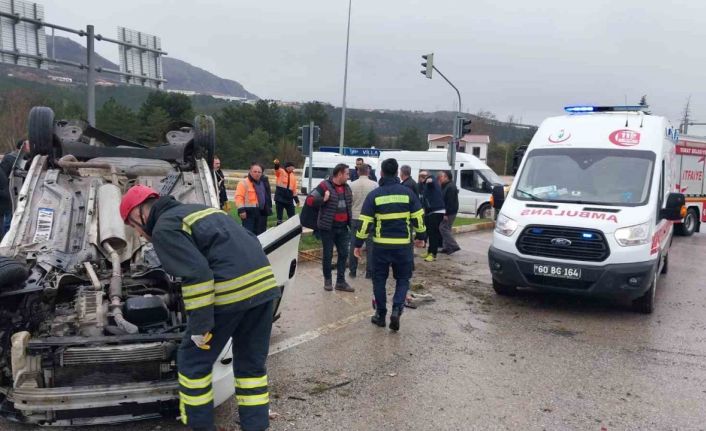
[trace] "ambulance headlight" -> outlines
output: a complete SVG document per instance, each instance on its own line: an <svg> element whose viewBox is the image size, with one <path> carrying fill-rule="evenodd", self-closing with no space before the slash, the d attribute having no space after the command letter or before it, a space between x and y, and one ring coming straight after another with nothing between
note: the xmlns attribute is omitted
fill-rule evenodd
<svg viewBox="0 0 706 431"><path fill-rule="evenodd" d="M650 240L650 223L648 222L642 224L619 229L615 231L614 236L620 246L633 246L647 244Z"/></svg>
<svg viewBox="0 0 706 431"><path fill-rule="evenodd" d="M518 227L518 223L514 220L502 214L500 214L497 218L496 222L495 231L505 236L512 236Z"/></svg>

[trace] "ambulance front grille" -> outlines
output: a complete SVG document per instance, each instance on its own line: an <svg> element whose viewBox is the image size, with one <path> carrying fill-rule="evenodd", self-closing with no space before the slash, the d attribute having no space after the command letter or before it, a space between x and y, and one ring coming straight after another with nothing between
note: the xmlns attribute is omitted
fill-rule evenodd
<svg viewBox="0 0 706 431"><path fill-rule="evenodd" d="M567 227L531 225L526 227L520 235L516 243L517 248L522 254L526 255L583 261L602 262L610 255L610 250L604 235L598 230Z"/></svg>

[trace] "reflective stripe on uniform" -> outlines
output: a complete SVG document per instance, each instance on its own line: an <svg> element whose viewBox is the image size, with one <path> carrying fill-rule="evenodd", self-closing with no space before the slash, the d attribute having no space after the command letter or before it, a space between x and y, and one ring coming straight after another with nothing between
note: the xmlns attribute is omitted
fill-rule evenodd
<svg viewBox="0 0 706 431"><path fill-rule="evenodd" d="M250 389L262 387L266 387L268 384L268 379L266 374L265 376L250 378L235 378L235 387L243 389Z"/></svg>
<svg viewBox="0 0 706 431"><path fill-rule="evenodd" d="M374 218L366 215L361 214L358 219L362 222L359 229L356 233L356 237L360 239L367 239L368 235L367 230L368 232L368 227L370 223L374 222Z"/></svg>
<svg viewBox="0 0 706 431"><path fill-rule="evenodd" d="M272 267L268 265L237 278L222 282L216 283L215 288L216 289L215 300L215 305L225 305L244 300L277 286L276 280L272 271Z"/></svg>
<svg viewBox="0 0 706 431"><path fill-rule="evenodd" d="M381 237L375 236L377 237L373 237L373 242L376 243L382 244L399 245L408 244L410 243L410 239L409 237L403 238L389 238Z"/></svg>
<svg viewBox="0 0 706 431"><path fill-rule="evenodd" d="M425 210L421 209L411 214L411 218L416 219L417 221L417 225L414 230L418 233L422 233L426 232L426 228L423 217L424 217L424 211Z"/></svg>
<svg viewBox="0 0 706 431"><path fill-rule="evenodd" d="M196 379L191 379L180 373L178 373L178 380L180 385L190 389L203 389L207 388L211 385L212 381L212 374L208 374L208 375L202 378Z"/></svg>
<svg viewBox="0 0 706 431"><path fill-rule="evenodd" d="M265 405L269 403L269 392L264 394L254 395L236 395L237 401L239 406L252 406Z"/></svg>
<svg viewBox="0 0 706 431"><path fill-rule="evenodd" d="M375 204L380 205L398 203L403 203L408 204L410 200L409 195L393 195L379 196L375 197Z"/></svg>
<svg viewBox="0 0 706 431"><path fill-rule="evenodd" d="M185 217L182 221L182 230L186 231L187 233L191 234L191 228L194 223L210 215L219 213L226 214L225 212L219 209L215 208L209 208L192 213Z"/></svg>
<svg viewBox="0 0 706 431"><path fill-rule="evenodd" d="M408 210L407 212L389 213L376 213L375 216L378 220L386 220L403 219L408 218L410 217L410 213Z"/></svg>
<svg viewBox="0 0 706 431"><path fill-rule="evenodd" d="M182 286L182 292L185 308L187 311L191 311L200 308L214 304L215 298L215 293L213 280L208 280L210 281L191 285Z"/></svg>
<svg viewBox="0 0 706 431"><path fill-rule="evenodd" d="M188 395L182 392L179 392L180 402L186 405L193 406L200 406L208 403L214 400L214 393L213 388L203 395L195 396Z"/></svg>

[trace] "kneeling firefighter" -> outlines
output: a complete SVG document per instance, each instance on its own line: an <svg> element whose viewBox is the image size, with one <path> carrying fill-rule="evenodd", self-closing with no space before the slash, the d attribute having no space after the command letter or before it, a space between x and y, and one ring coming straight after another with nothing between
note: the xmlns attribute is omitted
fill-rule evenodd
<svg viewBox="0 0 706 431"><path fill-rule="evenodd" d="M120 205L121 218L141 235L151 241L165 271L182 280L182 294L188 319L186 334L179 347L177 359L181 421L195 430L214 430L214 393L212 385L212 366L228 341L233 339L233 367L235 378L235 390L242 430L263 430L269 427L269 398L266 368L273 314L273 301L280 296L272 269L256 236L246 230L223 211L202 205L180 203L170 196L160 197L156 191L144 185L135 185L125 194Z"/></svg>

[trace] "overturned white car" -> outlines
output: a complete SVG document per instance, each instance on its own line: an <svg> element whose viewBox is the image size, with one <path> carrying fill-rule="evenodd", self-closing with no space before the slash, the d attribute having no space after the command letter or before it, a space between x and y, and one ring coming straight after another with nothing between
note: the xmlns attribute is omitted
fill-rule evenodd
<svg viewBox="0 0 706 431"><path fill-rule="evenodd" d="M16 185L25 177L14 196L15 211L10 230L0 244L0 415L15 421L44 425L82 425L131 421L164 415L177 417L176 351L186 325L180 282L164 272L151 244L140 238L119 216L119 204L123 193L134 184L146 184L185 203L197 203L219 207L211 168L215 144L214 119L198 115L193 124L178 124L166 135L166 144L149 147L112 136L78 121L56 121L50 108L34 107L29 116L29 132L32 154L25 172L12 177ZM272 264L278 285L284 290L294 282L301 229L297 216L258 237ZM220 404L233 394L232 358L229 345L214 364L215 403Z"/></svg>

